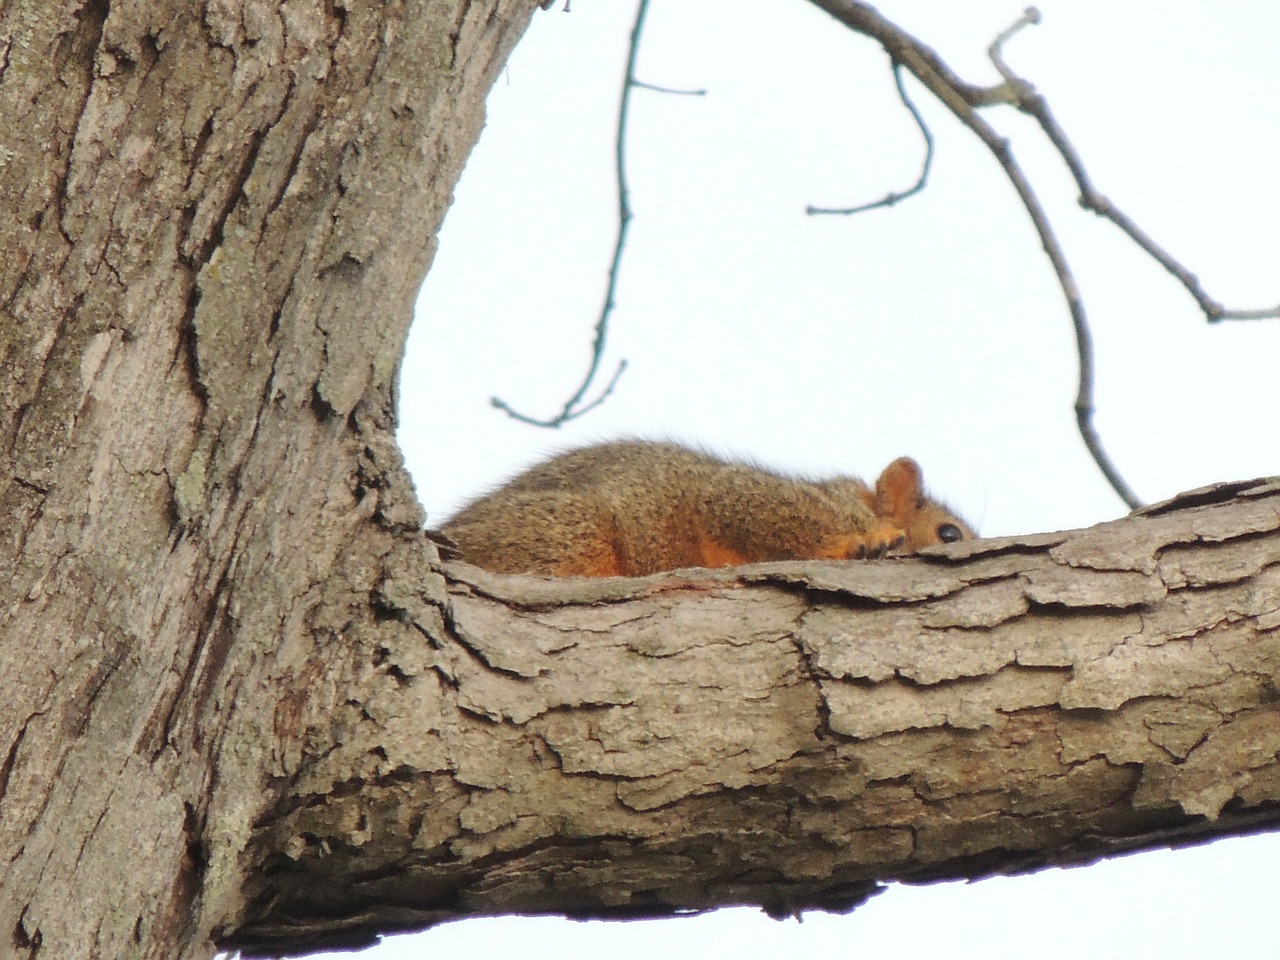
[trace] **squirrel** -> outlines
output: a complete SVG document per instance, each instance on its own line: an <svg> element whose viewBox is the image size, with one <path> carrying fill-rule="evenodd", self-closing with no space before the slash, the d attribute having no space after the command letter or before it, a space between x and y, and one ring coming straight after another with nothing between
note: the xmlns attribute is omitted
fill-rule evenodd
<svg viewBox="0 0 1280 960"><path fill-rule="evenodd" d="M732 462L672 443L630 440L594 445L564 453L535 466L468 505L441 526L450 556L499 573L528 573L561 576L638 576L685 567L714 567L790 559L862 559L912 553L924 546L974 538L974 532L948 508L923 494L921 467L905 456L886 466L873 489L850 475L816 481L788 477L749 464Z"/></svg>

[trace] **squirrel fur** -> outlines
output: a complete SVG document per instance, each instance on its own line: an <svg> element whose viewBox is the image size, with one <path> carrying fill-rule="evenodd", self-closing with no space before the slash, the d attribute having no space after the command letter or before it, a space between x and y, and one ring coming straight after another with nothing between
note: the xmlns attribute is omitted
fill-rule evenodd
<svg viewBox="0 0 1280 960"><path fill-rule="evenodd" d="M472 502L441 527L454 557L496 572L575 576L635 576L686 567L713 567L789 559L860 559L912 553L924 546L974 537L973 531L950 510L924 494L920 467L908 457L899 458L883 470L874 488L849 475L821 481L790 478L752 465L731 462L671 443L621 440L566 452L529 469L495 491Z"/></svg>

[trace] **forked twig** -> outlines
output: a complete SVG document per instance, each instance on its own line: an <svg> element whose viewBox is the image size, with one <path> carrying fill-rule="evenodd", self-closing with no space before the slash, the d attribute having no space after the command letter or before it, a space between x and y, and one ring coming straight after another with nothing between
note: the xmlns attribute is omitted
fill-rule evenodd
<svg viewBox="0 0 1280 960"><path fill-rule="evenodd" d="M629 202L629 188L626 172L626 139L632 89L646 85L639 82L636 76L636 66L649 0L639 0L630 36L628 57L619 105L615 146L615 163L618 203L618 228L608 274L604 300L596 322L589 367L583 380L555 417L540 419L519 413L499 397L493 396L489 403L520 422L548 428L557 428L595 409L611 394L627 365L626 359L621 360L606 386L593 401L582 403L598 373L607 339L608 323L616 303L616 291L625 244L633 214Z"/></svg>
<svg viewBox="0 0 1280 960"><path fill-rule="evenodd" d="M1226 319L1256 319L1280 317L1280 306L1254 310L1228 309L1206 293L1196 277L1094 188L1079 156L1046 103L1031 83L1015 73L1003 58L1003 46L1024 27L1040 22L1040 12L1030 6L1017 21L997 36L988 52L1003 82L993 87L979 87L961 80L936 52L880 15L874 8L857 0L810 0L840 22L880 43L896 65L903 65L988 146L1014 186L1033 223L1060 284L1072 318L1079 363L1079 381L1075 408L1078 430L1097 465L1120 498L1134 509L1142 505L1108 456L1094 426L1092 339L1083 302L1062 250L1041 203L1014 158L1009 143L978 115L977 109L995 104L1008 104L1034 119L1066 164L1078 188L1081 206L1111 221L1163 267L1189 292L1211 323Z"/></svg>
<svg viewBox="0 0 1280 960"><path fill-rule="evenodd" d="M884 47L894 61L903 65L948 107L993 153L1027 211L1057 278L1072 319L1076 341L1079 371L1075 410L1078 430L1096 464L1121 499L1133 510L1143 505L1107 454L1093 423L1095 409L1093 402L1094 370L1092 342L1085 308L1072 272L1042 204L1013 155L1010 145L977 112L976 107L1014 100L1016 83L1007 78L1000 87L979 88L960 79L933 50L882 17L875 9L856 0L810 0L848 27L872 37ZM1032 20L1029 13L993 43L994 58L999 58L1001 43Z"/></svg>
<svg viewBox="0 0 1280 960"><path fill-rule="evenodd" d="M1050 109L1047 101L1030 82L1015 75L997 56L998 48L993 44L993 57L1013 96L1008 101L1021 112L1035 120L1068 168L1079 191L1078 201L1080 206L1110 221L1177 280L1192 297L1211 324L1224 320L1280 319L1280 304L1268 308L1246 309L1230 309L1208 294L1196 276L1162 247L1095 187L1078 154Z"/></svg>

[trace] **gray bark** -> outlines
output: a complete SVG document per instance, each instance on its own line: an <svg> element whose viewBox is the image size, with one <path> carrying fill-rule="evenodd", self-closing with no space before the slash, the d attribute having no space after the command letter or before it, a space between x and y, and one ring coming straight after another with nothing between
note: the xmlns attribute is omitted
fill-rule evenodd
<svg viewBox="0 0 1280 960"><path fill-rule="evenodd" d="M917 559L821 564L781 564L613 581L550 582L493 576L458 564L451 584L424 575L407 552L379 589L387 620L347 637L340 746L294 781L294 804L260 825L254 849L286 853L253 896L261 913L238 932L244 945L266 951L312 937L363 937L460 917L512 912L591 916L662 916L732 904L759 904L778 916L810 908L848 910L888 881L975 877L1274 827L1280 817L1280 727L1274 683L1280 658L1280 481L1260 481L1200 491L1128 519L1077 532L952 545Z"/></svg>
<svg viewBox="0 0 1280 960"><path fill-rule="evenodd" d="M273 807L301 756L329 736L329 720L307 706L327 694L308 673L322 644L336 642L345 609L368 606L371 575L395 543L415 542L421 518L391 438L394 379L412 306L461 166L482 125L482 99L535 6L530 0L419 0L382 4L128 0L119 3L24 0L0 5L0 206L11 213L0 224L0 438L6 467L0 479L0 670L5 694L0 703L0 954L27 957L202 957L240 915L248 860L241 854L254 820Z"/></svg>

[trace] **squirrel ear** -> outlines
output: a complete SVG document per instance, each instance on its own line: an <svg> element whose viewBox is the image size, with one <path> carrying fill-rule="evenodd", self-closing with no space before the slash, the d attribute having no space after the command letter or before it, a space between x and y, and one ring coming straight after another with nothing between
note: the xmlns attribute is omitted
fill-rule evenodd
<svg viewBox="0 0 1280 960"><path fill-rule="evenodd" d="M891 463L884 469L876 483L875 506L877 514L900 519L909 516L919 509L923 497L922 470L912 458L901 457Z"/></svg>

